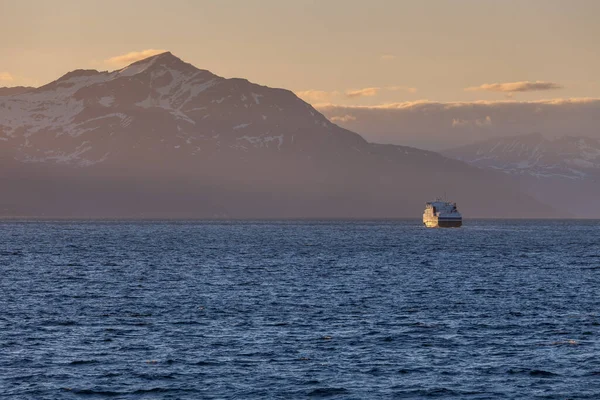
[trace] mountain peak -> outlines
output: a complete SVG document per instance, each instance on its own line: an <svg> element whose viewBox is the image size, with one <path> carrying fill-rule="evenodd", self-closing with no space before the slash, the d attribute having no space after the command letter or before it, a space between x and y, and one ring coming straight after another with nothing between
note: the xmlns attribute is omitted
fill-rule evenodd
<svg viewBox="0 0 600 400"><path fill-rule="evenodd" d="M142 64L149 62L153 62L157 60L161 60L166 61L170 60L172 61L176 60L182 62L184 62L182 60L175 56L169 51L164 51L166 52L159 53L134 62L127 66Z"/></svg>
<svg viewBox="0 0 600 400"><path fill-rule="evenodd" d="M168 51L167 51L135 62L117 71L119 76L130 76L163 67L171 70L175 70L185 72L194 72L198 70L197 68L190 64L185 62Z"/></svg>

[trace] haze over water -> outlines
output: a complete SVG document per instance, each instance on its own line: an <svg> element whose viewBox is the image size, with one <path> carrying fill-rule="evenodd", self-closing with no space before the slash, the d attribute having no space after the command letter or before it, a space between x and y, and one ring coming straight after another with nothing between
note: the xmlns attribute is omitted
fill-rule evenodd
<svg viewBox="0 0 600 400"><path fill-rule="evenodd" d="M15 398L55 399L62 398L274 398L330 397L335 398L513 398L532 399L596 398L600 390L599 336L600 332L600 253L597 221L466 221L463 229L427 230L417 220L365 222L98 222L5 221L0 224L0 387L3 394Z"/></svg>

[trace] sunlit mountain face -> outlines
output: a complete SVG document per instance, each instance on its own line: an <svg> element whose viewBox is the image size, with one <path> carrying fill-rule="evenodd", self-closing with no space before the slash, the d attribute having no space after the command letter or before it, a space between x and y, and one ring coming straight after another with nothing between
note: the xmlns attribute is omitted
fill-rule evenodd
<svg viewBox="0 0 600 400"><path fill-rule="evenodd" d="M0 212L7 215L118 217L277 218L363 218L420 217L424 202L446 193L459 203L465 216L514 217L551 217L569 215L527 195L503 173L485 170L430 152L409 147L371 144L357 134L337 126L290 91L257 85L242 79L225 79L184 62L170 53L164 53L140 61L118 71L75 70L42 87L0 91L0 132L1 182L6 189L0 201Z"/></svg>

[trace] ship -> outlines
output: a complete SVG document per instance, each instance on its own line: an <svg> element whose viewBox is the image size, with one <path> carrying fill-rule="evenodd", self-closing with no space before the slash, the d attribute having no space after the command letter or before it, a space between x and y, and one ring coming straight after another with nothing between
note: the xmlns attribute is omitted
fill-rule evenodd
<svg viewBox="0 0 600 400"><path fill-rule="evenodd" d="M431 228L440 227L462 227L462 216L458 210L456 203L444 201L438 199L433 202L427 202L425 208L423 215L423 224L427 227Z"/></svg>

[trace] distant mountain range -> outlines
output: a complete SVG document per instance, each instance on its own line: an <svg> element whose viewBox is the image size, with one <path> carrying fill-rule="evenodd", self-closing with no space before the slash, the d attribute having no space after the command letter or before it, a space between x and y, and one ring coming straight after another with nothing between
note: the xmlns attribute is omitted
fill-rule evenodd
<svg viewBox="0 0 600 400"><path fill-rule="evenodd" d="M444 154L479 167L496 169L511 174L547 178L588 179L596 179L600 177L600 140L583 137L573 137L567 136L550 140L538 133L526 135L493 139L445 151Z"/></svg>
<svg viewBox="0 0 600 400"><path fill-rule="evenodd" d="M597 205L600 198L600 140L586 137L567 136L549 139L538 133L533 134L492 139L446 151L442 154L487 170L501 171L513 177L525 191L540 200L556 208L565 210L577 217L600 218L600 210Z"/></svg>
<svg viewBox="0 0 600 400"><path fill-rule="evenodd" d="M17 86L15 87L0 87L0 96L6 96L19 94L34 90L36 88L32 87L29 87Z"/></svg>
<svg viewBox="0 0 600 400"><path fill-rule="evenodd" d="M191 218L365 218L420 217L424 202L446 192L458 202L462 212L469 217L560 217L568 214L533 198L504 174L475 167L432 152L401 146L370 144L357 134L339 127L289 91L257 85L242 79L225 79L184 62L170 53L164 53L132 64L118 71L75 70L40 88L4 88L0 90L0 183L3 188L0 203L0 216Z"/></svg>

